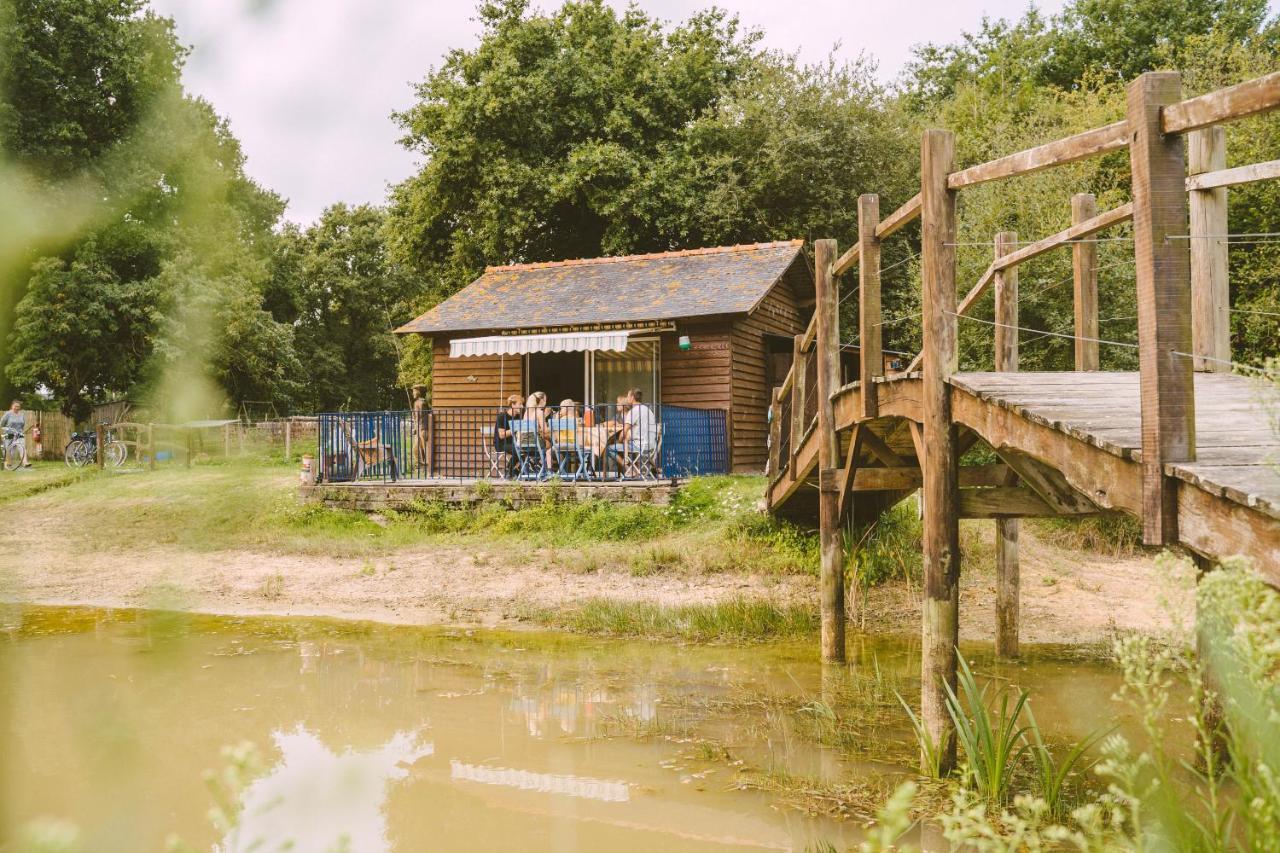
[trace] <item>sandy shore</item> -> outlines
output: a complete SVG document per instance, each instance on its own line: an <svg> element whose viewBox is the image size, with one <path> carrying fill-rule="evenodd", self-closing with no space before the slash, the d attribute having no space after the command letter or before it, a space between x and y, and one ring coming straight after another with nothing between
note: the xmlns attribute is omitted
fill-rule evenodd
<svg viewBox="0 0 1280 853"><path fill-rule="evenodd" d="M0 584L0 596L9 601L119 607L170 607L233 615L327 616L398 623L487 626L527 624L532 610L566 607L593 597L671 605L704 604L738 598L763 599L779 604L816 602L814 578L763 576L748 572L709 574L676 573L634 577L624 567L587 573L577 570L572 551L511 553L507 547L446 546L402 551L390 557L348 559L236 551L192 552L173 548L84 554L60 544L44 530L30 528L8 536L7 552L24 556L9 562ZM1150 557L1106 557L1066 552L1024 535L1022 575L1022 639L1028 643L1097 643L1122 630L1166 634L1173 624L1165 600L1180 614L1190 613L1190 595L1160 576ZM870 632L908 634L918 630L920 591L900 583L875 588L852 617ZM992 574L968 570L962 581L961 632L965 639L988 640L993 636L995 584Z"/></svg>

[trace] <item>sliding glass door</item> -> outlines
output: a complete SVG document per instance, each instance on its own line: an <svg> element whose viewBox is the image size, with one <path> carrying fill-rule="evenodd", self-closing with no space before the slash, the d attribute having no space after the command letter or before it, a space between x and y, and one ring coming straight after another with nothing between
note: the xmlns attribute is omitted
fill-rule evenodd
<svg viewBox="0 0 1280 853"><path fill-rule="evenodd" d="M634 388L640 388L646 403L652 406L658 403L660 343L657 338L637 339L628 340L627 350L622 352L602 351L592 352L589 367L592 389L591 398L594 405L613 404L619 396Z"/></svg>

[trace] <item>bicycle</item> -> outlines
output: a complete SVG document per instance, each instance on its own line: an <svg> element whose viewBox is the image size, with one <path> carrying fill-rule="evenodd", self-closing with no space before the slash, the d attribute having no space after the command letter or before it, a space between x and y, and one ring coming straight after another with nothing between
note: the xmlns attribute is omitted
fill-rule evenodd
<svg viewBox="0 0 1280 853"><path fill-rule="evenodd" d="M96 463L97 455L97 431L87 431L85 432L74 432L70 441L64 450L64 461L68 466L77 468ZM104 465L110 467L121 467L127 459L129 449L123 442L115 438L113 433L107 429L104 433ZM101 426L108 426L105 422Z"/></svg>
<svg viewBox="0 0 1280 853"><path fill-rule="evenodd" d="M3 439L3 465L5 470L14 471L23 466L25 462L24 434L13 430L6 430Z"/></svg>

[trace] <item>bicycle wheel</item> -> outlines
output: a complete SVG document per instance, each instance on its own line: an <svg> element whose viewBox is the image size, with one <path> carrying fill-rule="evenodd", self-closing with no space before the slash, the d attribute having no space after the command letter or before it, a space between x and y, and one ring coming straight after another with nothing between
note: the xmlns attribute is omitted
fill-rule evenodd
<svg viewBox="0 0 1280 853"><path fill-rule="evenodd" d="M70 467L82 467L85 463L84 442L78 439L69 442L64 451L64 462Z"/></svg>
<svg viewBox="0 0 1280 853"><path fill-rule="evenodd" d="M123 465L127 458L128 452L127 446L119 441L111 441L106 446L104 450L104 462L106 466L115 467L119 467Z"/></svg>
<svg viewBox="0 0 1280 853"><path fill-rule="evenodd" d="M13 440L11 441L6 441L4 447L4 468L9 471L13 471L21 467L23 458L21 440Z"/></svg>

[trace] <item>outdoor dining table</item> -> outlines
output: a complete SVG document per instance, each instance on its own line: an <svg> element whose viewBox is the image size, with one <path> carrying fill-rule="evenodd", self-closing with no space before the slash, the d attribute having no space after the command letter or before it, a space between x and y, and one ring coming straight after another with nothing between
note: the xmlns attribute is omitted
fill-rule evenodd
<svg viewBox="0 0 1280 853"><path fill-rule="evenodd" d="M605 465L607 449L612 440L622 429L622 425L610 422L603 423L583 428L583 445L587 447L593 456L600 461L601 470Z"/></svg>

